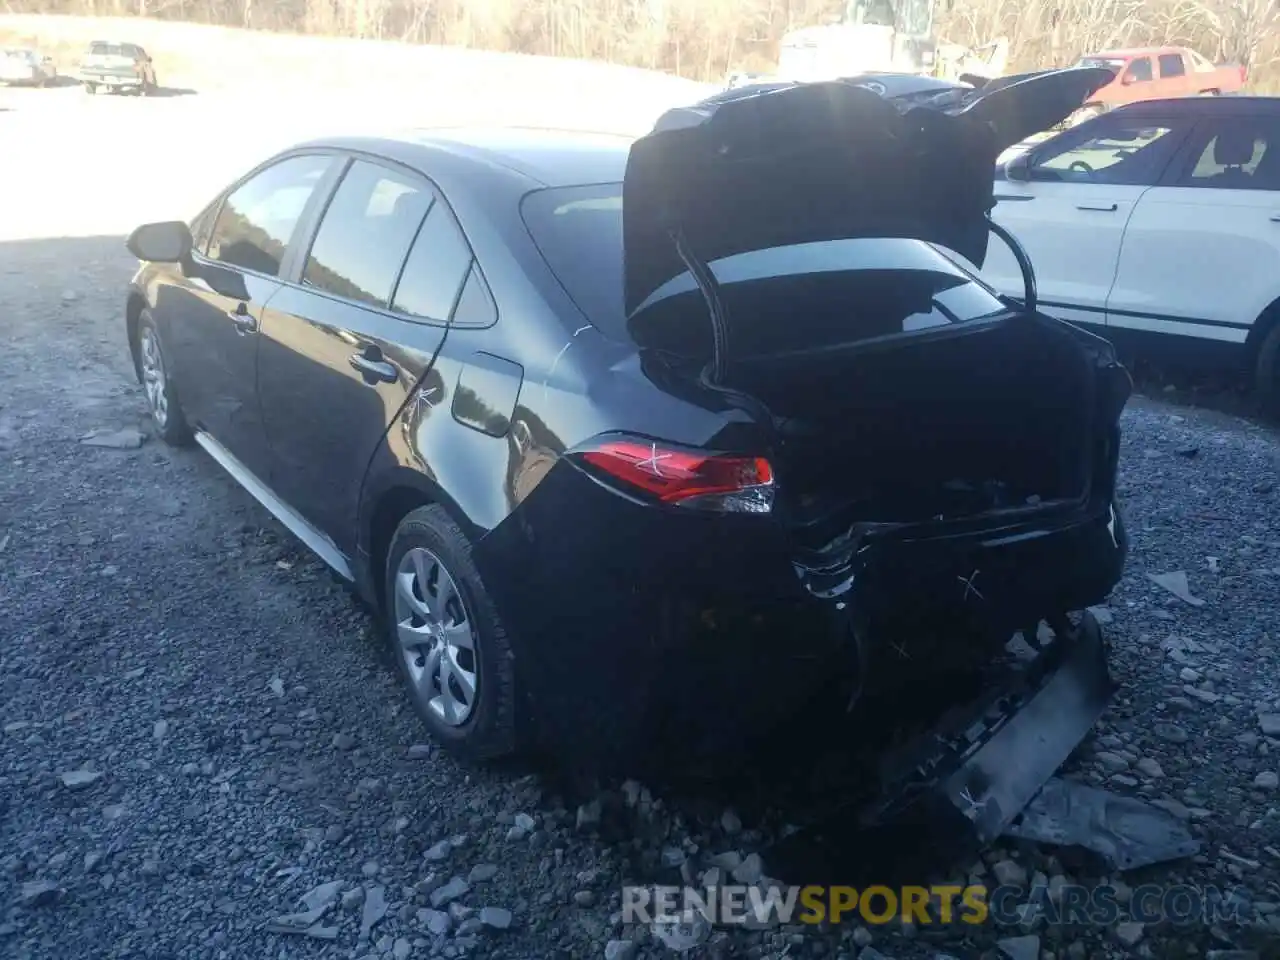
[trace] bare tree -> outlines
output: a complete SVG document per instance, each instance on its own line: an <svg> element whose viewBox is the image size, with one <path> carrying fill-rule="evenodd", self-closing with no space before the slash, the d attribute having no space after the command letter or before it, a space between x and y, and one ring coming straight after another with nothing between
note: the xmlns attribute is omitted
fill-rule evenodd
<svg viewBox="0 0 1280 960"><path fill-rule="evenodd" d="M234 0L1 0L13 12L140 16L305 33L389 39L571 57L585 57L665 70L700 79L717 80L735 69L759 69L776 61L780 37L790 29L826 22L842 10L843 0ZM938 0L937 26L942 40L972 48L1003 37L1009 41L1011 70L1065 64L1085 54L1119 46L1175 44L1190 46L1211 59L1237 61L1249 67L1253 85L1265 90L1280 78L1280 0Z"/></svg>

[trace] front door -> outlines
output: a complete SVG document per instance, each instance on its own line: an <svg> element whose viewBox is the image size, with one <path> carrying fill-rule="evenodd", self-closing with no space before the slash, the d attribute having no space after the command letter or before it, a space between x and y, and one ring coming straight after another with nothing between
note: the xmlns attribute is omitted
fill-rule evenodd
<svg viewBox="0 0 1280 960"><path fill-rule="evenodd" d="M473 255L450 212L430 183L414 172L358 158L351 162L317 228L309 253L299 266L298 283L286 286L273 300L265 318L260 370L261 396L273 452L277 492L347 553L353 551L360 490L367 466L386 431L427 374L445 338L450 316L468 275ZM427 409L441 397L423 396L414 398Z"/></svg>
<svg viewBox="0 0 1280 960"><path fill-rule="evenodd" d="M335 161L330 155L291 156L260 170L228 194L214 222L206 250L194 253L181 285L163 290L156 309L164 315L165 335L172 347L181 402L193 425L208 433L251 471L266 481L270 461L257 393L257 353L263 309L281 287L279 276L290 241L323 176Z"/></svg>
<svg viewBox="0 0 1280 960"><path fill-rule="evenodd" d="M1125 228L1139 198L1157 182L1186 131L1173 121L1125 118L1121 115L1105 115L1064 133L1029 152L1025 179L998 181L995 186L997 205L992 218L1014 234L1032 261L1041 305L1046 313L1084 324L1104 325L1107 300L1114 279ZM992 237L982 275L1002 293L1020 297L1023 283L1015 259L1001 240Z"/></svg>
<svg viewBox="0 0 1280 960"><path fill-rule="evenodd" d="M1146 55L1132 58L1120 77L1120 85L1118 91L1110 98L1112 107L1130 103L1150 99L1158 95L1159 86L1156 82L1152 59Z"/></svg>

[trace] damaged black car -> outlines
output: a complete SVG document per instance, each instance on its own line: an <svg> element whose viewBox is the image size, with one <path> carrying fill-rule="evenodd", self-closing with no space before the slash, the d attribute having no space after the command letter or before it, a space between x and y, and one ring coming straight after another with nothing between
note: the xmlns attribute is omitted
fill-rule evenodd
<svg viewBox="0 0 1280 960"><path fill-rule="evenodd" d="M857 81L739 90L667 115L641 140L530 130L462 130L316 140L276 156L227 189L192 224L152 224L135 231L129 246L144 263L128 296L129 342L161 436L174 443L197 442L377 609L414 703L438 741L469 757L495 757L532 744L592 767L723 758L834 694L852 710L901 701L932 703L923 753L894 753L898 780L929 776L971 821L998 831L1091 726L1107 694L1104 639L1084 609L1104 599L1122 574L1127 542L1115 499L1120 417L1131 383L1106 342L1037 311L1030 264L1024 300L1003 299L974 276L989 244L994 161L1003 148L1066 117L1109 72L1076 68L900 99ZM1036 762L1008 777L990 745L1013 743Z"/></svg>

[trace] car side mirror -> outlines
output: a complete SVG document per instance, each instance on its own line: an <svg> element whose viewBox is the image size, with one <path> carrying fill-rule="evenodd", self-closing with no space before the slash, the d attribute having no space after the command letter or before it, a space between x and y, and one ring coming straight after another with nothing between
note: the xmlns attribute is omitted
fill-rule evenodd
<svg viewBox="0 0 1280 960"><path fill-rule="evenodd" d="M1131 85L1135 83L1137 78L1132 74L1125 74L1121 80L1122 85L1126 86Z"/></svg>
<svg viewBox="0 0 1280 960"><path fill-rule="evenodd" d="M1027 182L1031 180L1031 161L1029 152L1023 152L1008 160L1003 168L1006 179L1018 182Z"/></svg>
<svg viewBox="0 0 1280 960"><path fill-rule="evenodd" d="M181 263L187 260L193 248L193 239L188 225L180 221L168 221L146 224L138 227L131 233L126 242L127 249L141 261L161 263Z"/></svg>

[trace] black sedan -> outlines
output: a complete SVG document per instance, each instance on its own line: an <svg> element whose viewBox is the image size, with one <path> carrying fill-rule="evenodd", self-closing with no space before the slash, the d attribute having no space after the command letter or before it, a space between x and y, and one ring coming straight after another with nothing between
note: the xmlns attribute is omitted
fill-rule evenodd
<svg viewBox="0 0 1280 960"><path fill-rule="evenodd" d="M535 742L595 763L666 749L701 757L799 714L830 685L854 697L986 665L1014 632L1100 601L1120 577L1126 543L1113 503L1120 413L1130 387L1106 343L991 292L947 248L980 265L985 254L992 165L1001 148L1079 104L1083 71L1063 71L943 108L903 107L857 84L820 84L732 96L673 112L642 140L536 130L465 130L309 142L273 157L232 185L190 223L149 223L128 239L142 264L127 298L128 341L160 436L175 445L195 441L380 611L412 698L435 738L469 757L496 757Z"/></svg>

